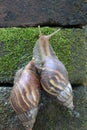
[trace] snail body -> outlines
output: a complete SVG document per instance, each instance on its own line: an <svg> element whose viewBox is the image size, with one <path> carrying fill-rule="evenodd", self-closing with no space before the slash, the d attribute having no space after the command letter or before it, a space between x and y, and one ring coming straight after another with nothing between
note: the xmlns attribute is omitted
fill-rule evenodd
<svg viewBox="0 0 87 130"><path fill-rule="evenodd" d="M33 55L35 63L35 66L38 68L40 76L40 81L42 86L45 91L52 95L56 96L59 102L68 108L73 109L74 105L73 107L73 99L72 88L68 78L68 73L65 67L62 62L58 59L54 51L49 43L49 38L54 35L57 31L55 32L54 33L47 36L41 34L41 33L40 31L40 36L37 42L36 43L36 44L33 51Z"/></svg>
<svg viewBox="0 0 87 130"><path fill-rule="evenodd" d="M38 106L40 98L40 83L37 75L35 71L36 71L35 67L34 66L34 62L32 61L27 64L29 65L26 65L24 69L21 69L17 72L15 77L13 89L10 96L10 101L13 108L17 114L19 119L20 119L22 123L26 130L32 130L33 126L35 122L38 111Z"/></svg>

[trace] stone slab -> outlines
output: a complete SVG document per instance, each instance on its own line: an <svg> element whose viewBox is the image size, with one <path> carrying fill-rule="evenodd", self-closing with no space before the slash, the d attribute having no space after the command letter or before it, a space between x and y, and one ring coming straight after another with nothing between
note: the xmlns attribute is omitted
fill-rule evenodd
<svg viewBox="0 0 87 130"><path fill-rule="evenodd" d="M0 0L0 27L5 27L20 26L24 27L29 26L36 26L41 25L46 26L82 26L87 24L87 1L85 0L54 0L56 1L48 0L43 0L45 1L37 0L25 0L27 1L21 0Z"/></svg>

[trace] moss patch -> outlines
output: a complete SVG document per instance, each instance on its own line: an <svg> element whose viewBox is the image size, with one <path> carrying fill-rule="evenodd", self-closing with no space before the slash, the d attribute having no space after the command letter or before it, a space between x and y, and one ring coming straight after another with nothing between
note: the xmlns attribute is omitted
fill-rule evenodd
<svg viewBox="0 0 87 130"><path fill-rule="evenodd" d="M35 43L38 38L39 34L38 28L3 28L1 29L0 30L0 83L13 82L14 75L17 70L25 65L31 60L32 56L33 46L34 48ZM85 58L86 60L85 54L86 54L85 50L84 41L84 30L80 29L61 29L56 35L51 38L50 42L56 53L56 54L59 58L65 65L69 73L70 80L74 83L77 82L82 82L85 80L86 74L86 70L85 65L86 63ZM44 27L45 28L41 28L41 30L45 35L53 32L57 29L56 28L52 28ZM78 75L75 74L77 73ZM75 75L75 79L74 77Z"/></svg>

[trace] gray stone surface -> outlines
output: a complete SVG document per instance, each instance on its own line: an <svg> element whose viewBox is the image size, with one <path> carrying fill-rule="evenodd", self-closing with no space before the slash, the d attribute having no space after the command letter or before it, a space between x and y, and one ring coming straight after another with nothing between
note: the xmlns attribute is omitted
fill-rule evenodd
<svg viewBox="0 0 87 130"><path fill-rule="evenodd" d="M36 122L34 126L33 130L87 130L87 87L79 86L74 86L73 90L74 96L74 100L75 110L78 112L75 114L71 114L71 112L67 109L60 105L55 98L51 97L48 95L42 90L41 93L41 98L39 111ZM16 116L15 112L12 109L9 102L9 95L12 88L11 87L5 88L7 87L1 87L0 90L0 130L24 130L23 125L22 127L21 123Z"/></svg>
<svg viewBox="0 0 87 130"><path fill-rule="evenodd" d="M21 27L30 26L36 26L39 24L45 26L79 26L86 25L87 23L87 1L85 0L54 0L56 1L48 0L43 0L45 1L37 0L25 0L27 1L21 0L0 0L0 27L23 26Z"/></svg>

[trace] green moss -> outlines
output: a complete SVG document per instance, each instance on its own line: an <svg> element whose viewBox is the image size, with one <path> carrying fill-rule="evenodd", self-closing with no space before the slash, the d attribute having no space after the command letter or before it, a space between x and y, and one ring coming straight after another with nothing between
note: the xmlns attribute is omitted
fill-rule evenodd
<svg viewBox="0 0 87 130"><path fill-rule="evenodd" d="M34 48L35 43L38 38L39 34L38 28L4 28L0 29L0 82L9 82L13 81L13 78L16 70L22 67L27 64L27 62L31 60L32 56L33 46ZM81 53L80 52L79 50L83 48L83 43L84 39L83 34L83 30L77 28L75 32L74 29L62 29L54 36L50 39L50 42L56 53L56 54L59 58L65 65L69 72L69 74L71 78L72 81L73 77L73 73L72 75L74 69L76 70L74 66L72 66L72 63L75 63L76 65L76 59L72 62L72 59L74 59L74 56L78 54L79 56L79 61L83 60L84 65L85 64L85 60L84 57L85 53L82 49L81 55L77 53ZM40 30L46 35L51 33L55 31L57 29L55 28L51 28L45 27ZM79 66L80 68L82 65L82 64L77 66L77 71ZM81 48L78 47L81 46ZM73 50L74 48L75 50L75 51Z"/></svg>

